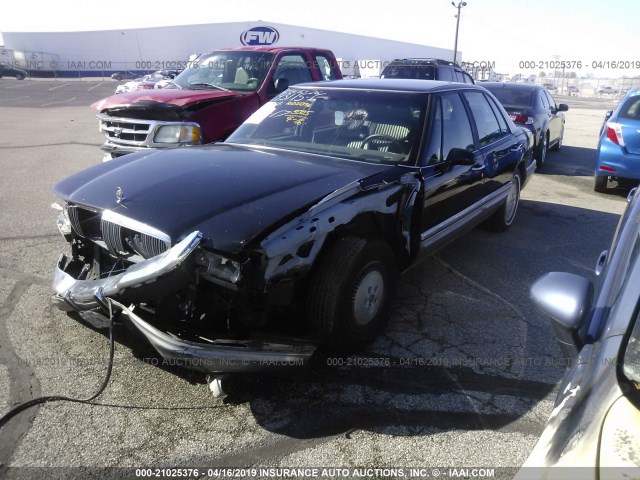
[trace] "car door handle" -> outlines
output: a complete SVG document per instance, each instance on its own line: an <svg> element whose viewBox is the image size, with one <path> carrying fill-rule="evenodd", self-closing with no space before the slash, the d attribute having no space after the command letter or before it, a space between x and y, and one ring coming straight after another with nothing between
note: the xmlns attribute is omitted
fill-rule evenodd
<svg viewBox="0 0 640 480"><path fill-rule="evenodd" d="M516 145L518 144L511 146L510 151L515 152L515 151L519 151L521 149L520 145Z"/></svg>

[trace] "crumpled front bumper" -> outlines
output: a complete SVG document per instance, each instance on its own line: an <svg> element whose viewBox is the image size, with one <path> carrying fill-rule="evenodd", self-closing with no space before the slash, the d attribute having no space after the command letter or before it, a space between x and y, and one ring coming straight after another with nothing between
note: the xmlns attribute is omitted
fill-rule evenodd
<svg viewBox="0 0 640 480"><path fill-rule="evenodd" d="M202 237L201 232L193 232L182 241L163 254L133 265L120 274L97 280L83 280L75 278L65 270L69 265L68 258L63 253L59 260L54 277L52 302L61 310L78 312L83 319L99 329L109 324L109 311L119 312L128 318L133 326L140 332L169 364L204 372L257 371L289 366L303 366L315 351L315 346L303 344L297 345L263 342L252 340L215 340L211 343L201 343L184 340L158 329L134 313L134 308L126 306L119 301L131 289L146 285L160 284L177 269L194 253Z"/></svg>

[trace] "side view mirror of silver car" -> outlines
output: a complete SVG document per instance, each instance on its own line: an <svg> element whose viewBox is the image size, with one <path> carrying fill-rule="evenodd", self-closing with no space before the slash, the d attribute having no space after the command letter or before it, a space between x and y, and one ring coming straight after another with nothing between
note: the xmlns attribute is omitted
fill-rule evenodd
<svg viewBox="0 0 640 480"><path fill-rule="evenodd" d="M561 272L550 272L539 278L532 286L530 290L531 299L534 304L541 312L550 317L554 333L566 358L574 358L584 345L579 333L588 312L590 311L593 297L593 285L589 279L577 275Z"/></svg>

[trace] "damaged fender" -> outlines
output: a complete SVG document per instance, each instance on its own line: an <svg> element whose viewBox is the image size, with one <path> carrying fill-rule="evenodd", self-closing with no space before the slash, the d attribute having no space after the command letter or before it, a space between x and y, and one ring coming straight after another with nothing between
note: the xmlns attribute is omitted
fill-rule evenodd
<svg viewBox="0 0 640 480"><path fill-rule="evenodd" d="M347 224L363 213L374 213L399 216L400 228L407 252L411 255L411 218L415 201L420 188L420 182L414 174L408 173L397 182L391 183L383 182L364 187L361 181L356 181L326 196L302 215L279 228L264 239L260 245L267 259L267 265L265 273L265 283L277 278L290 275L292 271L312 267L328 235L339 227ZM363 196L357 196L358 193L366 192L378 190ZM300 248L311 243L311 247L300 252Z"/></svg>

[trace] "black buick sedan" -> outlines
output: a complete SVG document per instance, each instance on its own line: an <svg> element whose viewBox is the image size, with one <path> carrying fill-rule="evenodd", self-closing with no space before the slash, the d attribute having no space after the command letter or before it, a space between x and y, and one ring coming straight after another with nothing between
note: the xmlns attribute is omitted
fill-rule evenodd
<svg viewBox="0 0 640 480"><path fill-rule="evenodd" d="M258 110L223 143L129 155L75 174L52 188L60 199L58 224L72 251L59 257L54 280L54 301L63 310L74 311L96 327L105 326L114 315L130 322L162 356L194 369L211 372L246 370L305 362L318 345L351 350L372 341L388 319L396 276L458 235L480 223L500 232L514 223L522 187L534 171L531 133L515 125L490 92L473 85L407 80L347 80L300 85L286 91Z"/></svg>
<svg viewBox="0 0 640 480"><path fill-rule="evenodd" d="M538 168L544 164L549 150L557 151L561 148L564 134L565 120L564 113L569 107L565 104L557 104L552 95L544 88L536 84L516 83L486 82L481 85L491 92L501 103L515 123L529 128L534 135L536 144L535 155Z"/></svg>

